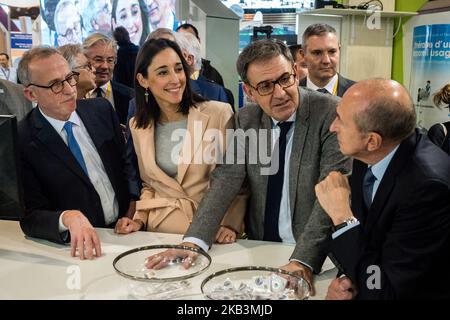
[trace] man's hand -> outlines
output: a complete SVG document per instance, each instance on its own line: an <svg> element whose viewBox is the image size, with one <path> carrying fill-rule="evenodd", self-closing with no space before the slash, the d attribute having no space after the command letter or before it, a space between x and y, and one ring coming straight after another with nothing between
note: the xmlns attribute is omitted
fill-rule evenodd
<svg viewBox="0 0 450 320"><path fill-rule="evenodd" d="M165 251L148 257L145 264L148 269L153 269L157 270L165 267L170 264L182 262L182 264L185 269L189 269L197 258L198 253L192 251L176 249L169 249ZM192 243L188 242L184 242L179 245L194 248L199 248L198 246Z"/></svg>
<svg viewBox="0 0 450 320"><path fill-rule="evenodd" d="M221 226L216 235L216 237L215 242L221 244L228 244L233 243L236 241L236 237L237 235L235 231L230 228L225 226Z"/></svg>
<svg viewBox="0 0 450 320"><path fill-rule="evenodd" d="M327 291L326 300L350 300L354 298L356 294L356 291L351 281L348 277L344 277L340 278L337 278L332 281L329 286Z"/></svg>
<svg viewBox="0 0 450 320"><path fill-rule="evenodd" d="M280 268L284 270L298 275L305 279L307 281L311 288L310 295L313 296L315 295L315 291L313 283L313 276L312 272L309 268L302 264L296 261L292 261L287 264L281 267Z"/></svg>
<svg viewBox="0 0 450 320"><path fill-rule="evenodd" d="M116 224L114 230L115 233L122 234L126 234L138 231L142 228L143 224L141 221L135 221L127 217L122 217L124 218L119 219Z"/></svg>
<svg viewBox="0 0 450 320"><path fill-rule="evenodd" d="M345 220L353 216L350 206L350 189L347 177L338 172L333 171L322 181L315 186L315 190L318 201L324 210L332 220L335 226L341 223Z"/></svg>
<svg viewBox="0 0 450 320"><path fill-rule="evenodd" d="M65 211L62 218L62 222L69 230L71 238L71 254L74 258L76 256L76 252L78 249L78 253L81 260L88 259L92 259L94 256L94 249L95 251L95 256L100 257L101 255L101 248L100 241L95 230L91 224L88 220L80 211L75 210Z"/></svg>

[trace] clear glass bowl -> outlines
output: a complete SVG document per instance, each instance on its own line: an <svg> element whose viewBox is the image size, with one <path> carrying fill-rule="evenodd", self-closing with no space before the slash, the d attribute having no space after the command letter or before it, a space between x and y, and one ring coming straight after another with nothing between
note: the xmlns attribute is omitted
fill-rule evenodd
<svg viewBox="0 0 450 320"><path fill-rule="evenodd" d="M136 248L125 252L116 257L113 262L113 266L117 273L122 276L127 280L129 294L138 299L164 299L173 298L180 294L184 294L186 290L190 288L190 284L189 279L198 275L205 271L209 266L211 262L211 258L207 253L202 250L178 245L154 245ZM160 261L164 262L164 267L159 270L146 268L147 259L151 256L157 256ZM183 265L187 259L191 259L191 267L186 269Z"/></svg>
<svg viewBox="0 0 450 320"><path fill-rule="evenodd" d="M246 266L227 269L214 273L204 279L201 285L201 289L206 298L214 300L305 300L309 298L310 292L310 287L306 280L299 275L275 268L255 266Z"/></svg>

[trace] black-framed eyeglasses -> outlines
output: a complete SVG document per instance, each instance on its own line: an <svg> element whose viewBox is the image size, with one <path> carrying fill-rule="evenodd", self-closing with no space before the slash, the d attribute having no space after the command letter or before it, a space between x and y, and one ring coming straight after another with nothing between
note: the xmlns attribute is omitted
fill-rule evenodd
<svg viewBox="0 0 450 320"><path fill-rule="evenodd" d="M89 62L86 63L86 64L74 67L72 68L75 69L84 69L90 71L94 70L93 69L93 65Z"/></svg>
<svg viewBox="0 0 450 320"><path fill-rule="evenodd" d="M275 88L275 84L279 84L281 88L285 89L295 84L295 73L284 73L282 76L277 79L273 81L265 81L260 83L255 87L253 87L250 83L249 86L251 87L259 93L259 95L264 96L272 94Z"/></svg>
<svg viewBox="0 0 450 320"><path fill-rule="evenodd" d="M35 86L40 88L49 89L54 93L57 94L63 91L64 87L64 82L67 82L71 87L75 86L78 82L79 78L79 73L77 72L73 72L67 76L63 81L56 81L49 86L45 86L32 83L28 84L27 87L31 86Z"/></svg>

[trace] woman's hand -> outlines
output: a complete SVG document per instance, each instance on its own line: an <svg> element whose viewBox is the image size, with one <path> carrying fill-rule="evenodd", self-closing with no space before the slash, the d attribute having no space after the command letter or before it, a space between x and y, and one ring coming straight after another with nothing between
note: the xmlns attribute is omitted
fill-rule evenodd
<svg viewBox="0 0 450 320"><path fill-rule="evenodd" d="M221 226L216 235L216 237L215 242L221 244L227 244L234 243L236 240L237 234L234 230L230 228L225 226Z"/></svg>
<svg viewBox="0 0 450 320"><path fill-rule="evenodd" d="M138 231L142 228L142 224L143 225L141 221L135 221L129 218L125 217L118 220L115 226L114 232L120 234L127 234L133 232Z"/></svg>

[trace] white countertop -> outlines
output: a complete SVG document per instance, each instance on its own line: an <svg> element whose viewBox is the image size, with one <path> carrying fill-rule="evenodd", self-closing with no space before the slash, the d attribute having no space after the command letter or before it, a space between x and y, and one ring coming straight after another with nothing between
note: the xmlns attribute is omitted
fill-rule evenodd
<svg viewBox="0 0 450 320"><path fill-rule="evenodd" d="M102 245L102 257L91 260L82 260L70 256L70 246L59 245L43 240L25 237L17 221L0 221L0 299L136 299L128 293L128 281L116 273L112 265L114 258L125 251L141 246L163 244L180 244L182 235L145 232L137 232L127 235L117 235L110 229L97 229ZM200 286L203 279L212 273L227 268L248 265L278 267L287 263L294 246L277 243L246 240L238 240L236 244L224 245L214 245L209 253L212 259L210 267L201 274L191 279L191 288L185 291L186 294L199 299L201 291ZM337 270L334 268L315 277L316 296L309 299L324 299L329 282L335 277ZM333 267L328 258L323 268ZM74 280L79 275L79 289Z"/></svg>

